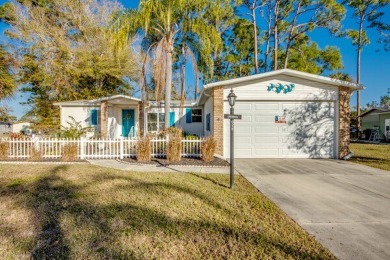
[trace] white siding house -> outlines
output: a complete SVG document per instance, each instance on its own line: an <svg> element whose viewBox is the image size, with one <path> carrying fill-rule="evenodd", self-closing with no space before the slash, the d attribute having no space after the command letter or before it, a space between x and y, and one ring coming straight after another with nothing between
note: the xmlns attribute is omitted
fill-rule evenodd
<svg viewBox="0 0 390 260"><path fill-rule="evenodd" d="M340 158L349 153L349 97L352 92L363 88L359 85L307 73L284 69L246 77L213 83L205 85L197 101L193 103L187 102L180 109L180 103L176 101L172 102L170 110L170 125L180 128L186 133L201 136L214 136L217 143L217 154L228 159L230 153L229 148L230 133L229 128L229 120L224 119L224 114L230 113L230 108L227 102L227 96L232 88L237 97L235 108L235 114L242 115L242 120L235 120L235 153L238 158ZM144 104L141 100L128 96L119 95L88 101L62 102L56 104L61 107L61 125L65 125L70 115L75 117L76 121L82 121L83 126L95 125L98 132L104 137L115 138L122 137L133 137L142 132L158 132L165 128L164 121L165 110L163 105L152 101Z"/></svg>

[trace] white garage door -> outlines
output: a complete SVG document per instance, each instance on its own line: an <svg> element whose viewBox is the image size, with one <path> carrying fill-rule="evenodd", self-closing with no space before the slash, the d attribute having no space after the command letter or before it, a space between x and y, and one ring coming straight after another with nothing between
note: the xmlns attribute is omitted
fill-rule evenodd
<svg viewBox="0 0 390 260"><path fill-rule="evenodd" d="M235 114L242 114L242 120L235 120L235 158L335 158L335 102L246 102L242 101L236 103L235 110ZM230 157L229 143L230 135L229 120L225 120L224 134L225 146L224 144L225 157ZM225 102L225 113L229 113L229 107Z"/></svg>

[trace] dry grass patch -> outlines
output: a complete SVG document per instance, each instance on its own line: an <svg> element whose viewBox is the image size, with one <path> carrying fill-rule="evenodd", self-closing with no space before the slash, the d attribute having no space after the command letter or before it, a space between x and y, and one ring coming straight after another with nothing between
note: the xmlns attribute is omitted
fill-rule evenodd
<svg viewBox="0 0 390 260"><path fill-rule="evenodd" d="M76 161L78 158L78 145L76 144L67 144L63 146L63 151L61 160L67 162Z"/></svg>
<svg viewBox="0 0 390 260"><path fill-rule="evenodd" d="M354 155L351 160L353 162L381 169L390 171L390 145L367 144L357 143L350 144L350 148Z"/></svg>
<svg viewBox="0 0 390 260"><path fill-rule="evenodd" d="M30 153L29 153L30 155L28 159L30 161L38 161L42 160L42 155L41 151L33 146L30 149Z"/></svg>
<svg viewBox="0 0 390 260"><path fill-rule="evenodd" d="M280 210L242 177L238 177L234 191L227 188L229 176L217 174L204 175L165 173L136 173L112 170L88 165L51 166L33 165L27 167L20 165L0 165L0 254L12 259L30 258L41 259L201 259L334 259L333 255Z"/></svg>
<svg viewBox="0 0 390 260"><path fill-rule="evenodd" d="M216 143L215 139L211 136L210 136L202 142L201 155L202 160L206 162L210 162L214 160L214 156L216 147Z"/></svg>
<svg viewBox="0 0 390 260"><path fill-rule="evenodd" d="M168 162L178 162L181 160L181 156L182 142L181 144L182 138L182 130L178 128L169 128L167 133L167 137L169 138L166 149L166 153Z"/></svg>
<svg viewBox="0 0 390 260"><path fill-rule="evenodd" d="M149 136L145 136L147 137L140 138L138 142L137 141L136 152L137 161L146 162L152 161L151 160L151 152L152 154L151 147L151 141Z"/></svg>
<svg viewBox="0 0 390 260"><path fill-rule="evenodd" d="M2 142L0 139L0 160L7 160L9 156L9 144L5 142Z"/></svg>

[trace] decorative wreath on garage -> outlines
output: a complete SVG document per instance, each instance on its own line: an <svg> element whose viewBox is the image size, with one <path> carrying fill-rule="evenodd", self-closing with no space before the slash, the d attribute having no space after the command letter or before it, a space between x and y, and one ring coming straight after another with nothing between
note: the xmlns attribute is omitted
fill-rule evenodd
<svg viewBox="0 0 390 260"><path fill-rule="evenodd" d="M277 94L282 93L286 94L293 91L295 87L295 85L293 84L283 84L279 83L275 84L271 83L267 88L267 89L270 93L271 91L277 93Z"/></svg>

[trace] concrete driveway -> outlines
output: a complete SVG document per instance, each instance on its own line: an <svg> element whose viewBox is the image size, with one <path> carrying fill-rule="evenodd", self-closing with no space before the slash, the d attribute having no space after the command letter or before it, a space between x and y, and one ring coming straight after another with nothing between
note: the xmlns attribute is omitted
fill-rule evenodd
<svg viewBox="0 0 390 260"><path fill-rule="evenodd" d="M331 160L271 159L236 159L236 166L238 171L263 193L273 201L300 225L311 234L322 244L333 252L339 259L390 259L390 172L376 169L369 167L342 161Z"/></svg>

